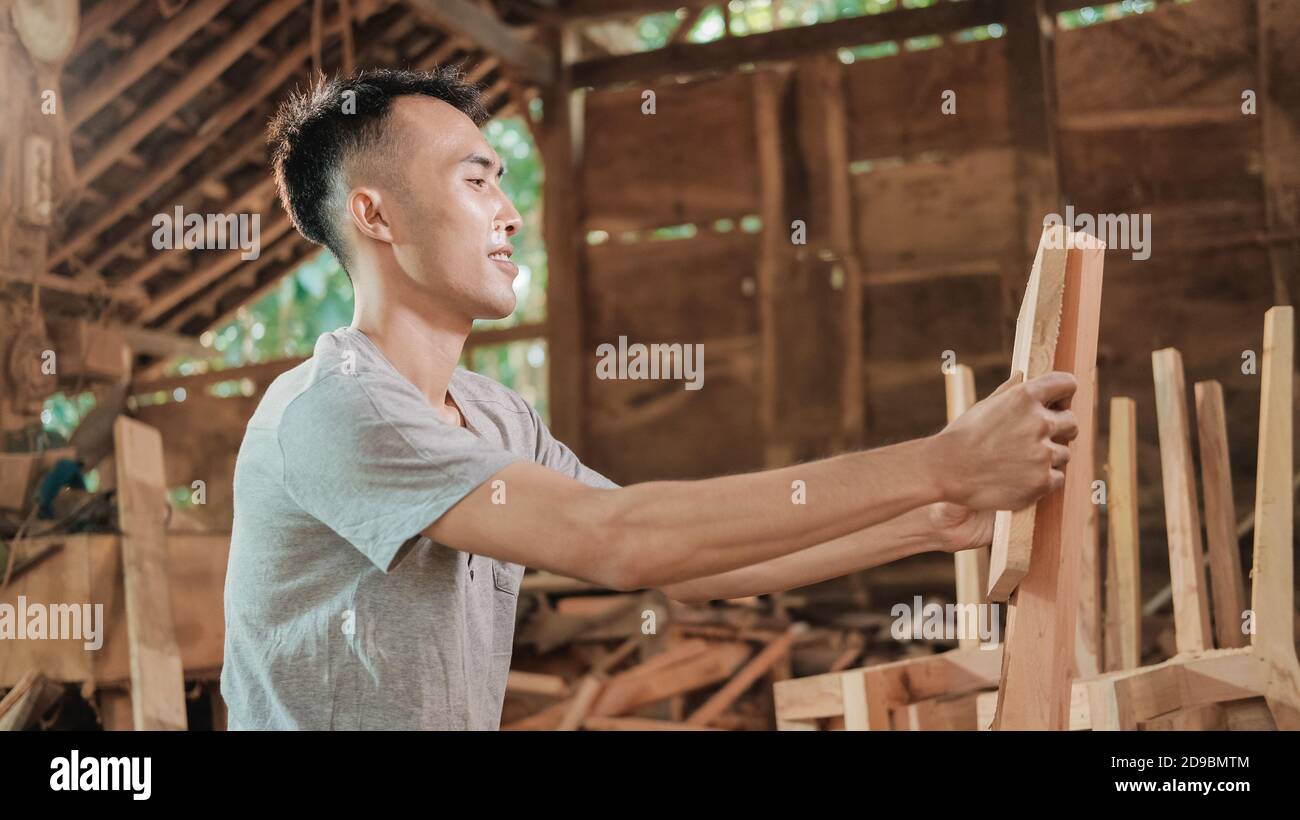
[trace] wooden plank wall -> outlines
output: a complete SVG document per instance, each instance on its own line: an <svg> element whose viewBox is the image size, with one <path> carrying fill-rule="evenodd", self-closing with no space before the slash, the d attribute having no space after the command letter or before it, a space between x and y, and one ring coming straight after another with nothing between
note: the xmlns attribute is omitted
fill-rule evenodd
<svg viewBox="0 0 1300 820"><path fill-rule="evenodd" d="M1018 292L1004 292L1003 281L1023 283L1022 254L1016 247L1016 157L1009 120L1007 44L1000 38L841 64L830 59L842 90L849 167L817 169L807 126L825 100L805 93L809 71L826 72L828 60L758 68L757 73L792 74L782 85L778 135L756 129L756 71L669 85L591 92L586 105L585 230L608 232L607 242L586 246L587 354L624 334L630 341L705 343L705 390L689 393L673 382L600 381L588 370L585 460L621 481L709 475L827 453L846 441L836 429L849 331L859 338L863 443L876 445L933 432L944 424L942 354L949 349L975 372L980 396L1004 378ZM1300 238L1300 82L1300 24L1276 2L1197 0L1123 20L1055 33L1054 50L1056 177L1029 198L1048 210L1052 184L1078 213L1151 213L1151 258L1134 261L1131 250L1109 250L1098 359L1100 401L1122 394L1136 399L1143 541L1154 558L1165 553L1150 353L1172 345L1183 350L1188 382L1217 378L1224 386L1238 516L1250 508L1259 377L1241 373L1241 352L1260 349L1260 318L1267 307L1300 291L1292 242L1262 242L1264 231ZM762 227L788 233L792 219L808 220L808 245L782 255L775 274L779 296L774 318L761 310L762 235L716 232L712 223L764 212L764 143L780 145L781 220ZM836 248L829 230L827 174L847 177L854 247ZM837 312L847 296L829 283L846 251L859 261L863 286L860 322L854 327ZM648 229L687 224L698 230L691 238L650 240ZM1259 90L1258 116L1241 113L1243 89ZM956 91L957 115L941 113L945 90ZM656 114L641 113L645 90L656 92Z"/></svg>

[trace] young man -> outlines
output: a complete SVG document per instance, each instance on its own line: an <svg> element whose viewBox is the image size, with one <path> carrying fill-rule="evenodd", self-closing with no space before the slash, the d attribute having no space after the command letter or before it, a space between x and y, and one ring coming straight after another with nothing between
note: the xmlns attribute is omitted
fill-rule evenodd
<svg viewBox="0 0 1300 820"><path fill-rule="evenodd" d="M515 392L456 366L474 319L506 317L515 306L510 240L521 218L498 184L505 168L477 128L486 118L476 93L453 72L373 71L321 84L285 103L269 128L282 204L303 236L332 250L356 287L354 324L319 338L313 357L274 381L248 425L235 473L235 520L226 586L226 651L222 682L231 728L387 729L400 728L498 729L512 646L517 593L525 564L624 591L655 586L679 601L700 601L751 595L810 584L927 550L953 551L989 543L992 510L1024 507L1061 483L1075 424L1071 412L1051 409L1074 394L1074 380L1064 373L1005 385L936 436L771 471L693 481L659 481L622 488L581 464ZM805 482L806 504L790 503L795 480Z"/></svg>

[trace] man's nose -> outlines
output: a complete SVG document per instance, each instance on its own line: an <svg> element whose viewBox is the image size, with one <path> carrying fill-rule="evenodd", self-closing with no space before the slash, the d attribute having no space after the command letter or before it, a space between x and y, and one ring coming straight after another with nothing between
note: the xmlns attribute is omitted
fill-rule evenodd
<svg viewBox="0 0 1300 820"><path fill-rule="evenodd" d="M493 232L503 232L512 237L522 227L522 217L507 196L503 198L503 208L493 222Z"/></svg>

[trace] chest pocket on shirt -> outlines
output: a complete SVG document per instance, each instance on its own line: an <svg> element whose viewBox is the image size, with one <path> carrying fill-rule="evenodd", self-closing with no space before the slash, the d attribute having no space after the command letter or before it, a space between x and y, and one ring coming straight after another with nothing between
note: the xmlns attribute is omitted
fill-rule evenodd
<svg viewBox="0 0 1300 820"><path fill-rule="evenodd" d="M523 574L523 566L499 561L491 560L493 588L493 654L509 654L512 650L517 604L517 598Z"/></svg>

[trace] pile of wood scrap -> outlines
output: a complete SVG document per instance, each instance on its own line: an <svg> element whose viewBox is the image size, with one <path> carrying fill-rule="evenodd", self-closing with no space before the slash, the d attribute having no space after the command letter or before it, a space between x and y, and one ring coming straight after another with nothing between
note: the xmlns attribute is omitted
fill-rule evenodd
<svg viewBox="0 0 1300 820"><path fill-rule="evenodd" d="M707 605L685 605L653 592L630 594L607 593L584 583L540 573L527 576L523 584L513 666L507 686L502 728L511 730L769 730L776 728L772 684L792 677L842 670L862 661L886 661L905 656L904 646L890 639L886 618L853 629L793 617L782 598L753 598ZM928 654L933 648L916 646L916 650Z"/></svg>

